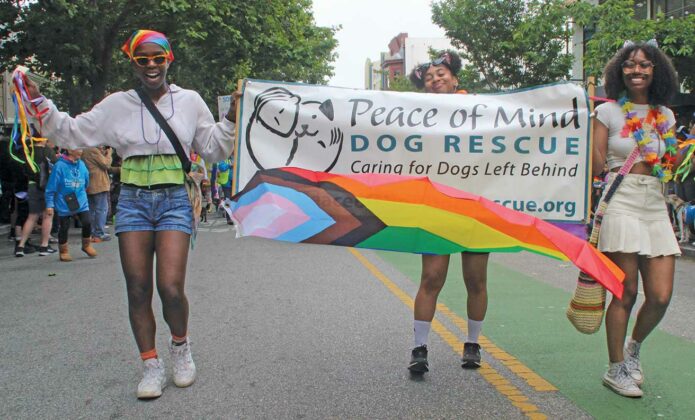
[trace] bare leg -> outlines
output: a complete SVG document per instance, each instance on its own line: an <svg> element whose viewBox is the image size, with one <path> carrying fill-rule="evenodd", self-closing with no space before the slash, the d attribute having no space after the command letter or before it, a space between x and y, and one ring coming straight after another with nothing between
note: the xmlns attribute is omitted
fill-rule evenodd
<svg viewBox="0 0 695 420"><path fill-rule="evenodd" d="M476 321L480 321L484 320L486 313L488 304L487 285L487 270L489 254L477 253L461 253L463 272L463 276L467 291L467 312L468 318Z"/></svg>
<svg viewBox="0 0 695 420"><path fill-rule="evenodd" d="M664 256L652 258L640 257L639 261L640 271L642 273L643 285L645 296L645 302L638 311L637 318L632 334L632 338L638 342L642 342L658 324L663 317L670 302L673 288L675 264L675 256Z"/></svg>
<svg viewBox="0 0 695 420"><path fill-rule="evenodd" d="M126 281L129 309L130 324L140 353L146 352L155 348L155 339L156 325L151 303L153 291L154 232L150 231L136 231L119 233L119 247L122 268Z"/></svg>
<svg viewBox="0 0 695 420"><path fill-rule="evenodd" d="M431 322L435 314L437 299L439 294L445 283L447 274L450 256L448 255L422 255L422 265L421 282L414 303L414 320Z"/></svg>
<svg viewBox="0 0 695 420"><path fill-rule="evenodd" d="M622 269L626 276L623 283L624 287L622 300L613 297L606 311L606 329L609 359L613 363L624 361L623 348L630 314L635 302L638 288L638 255L635 253L606 253L607 256Z"/></svg>
<svg viewBox="0 0 695 420"><path fill-rule="evenodd" d="M52 231L53 218L47 214L46 210L44 210L43 215L43 219L41 229L41 241L40 246L44 247L48 246L50 237L51 229Z"/></svg>
<svg viewBox="0 0 695 420"><path fill-rule="evenodd" d="M27 217L27 219L21 231L21 237L19 245L20 247L24 247L30 236L37 221L40 215L31 213ZM43 233L43 228L42 231Z"/></svg>
<svg viewBox="0 0 695 420"><path fill-rule="evenodd" d="M172 334L178 337L186 337L189 309L188 301L184 292L187 260L190 235L179 231L161 231L155 233L155 250L157 257L156 263L157 287L162 302L164 318L168 325Z"/></svg>

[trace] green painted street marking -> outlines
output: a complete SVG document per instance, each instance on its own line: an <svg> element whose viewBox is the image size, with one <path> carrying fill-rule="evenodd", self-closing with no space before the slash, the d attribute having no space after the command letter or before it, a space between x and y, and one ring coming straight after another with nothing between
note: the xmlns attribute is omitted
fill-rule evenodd
<svg viewBox="0 0 695 420"><path fill-rule="evenodd" d="M608 360L604 326L598 333L588 336L577 332L566 319L565 311L571 295L567 292L534 279L495 262L490 262L488 277L489 307L483 330L484 335L557 387L561 393L591 415L599 419L620 418L685 418L695 413L695 399L693 393L695 382L695 344L658 330L653 332L642 347L641 357L645 375L644 398L630 399L619 396L603 386L601 379L607 367ZM439 300L460 316L466 317L466 290L462 279L460 258L452 258L447 281ZM380 251L379 257L391 264L418 285L420 276L420 255Z"/></svg>

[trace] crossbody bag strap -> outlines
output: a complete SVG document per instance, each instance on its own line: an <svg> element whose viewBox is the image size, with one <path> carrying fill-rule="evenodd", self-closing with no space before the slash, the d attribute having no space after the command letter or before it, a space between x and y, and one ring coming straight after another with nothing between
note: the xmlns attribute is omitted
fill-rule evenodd
<svg viewBox="0 0 695 420"><path fill-rule="evenodd" d="M174 148L179 159L180 159L184 173L187 174L190 172L192 164L185 152L177 136L152 101L150 97L146 94L142 88L137 88L135 90L143 103L146 107L160 127L164 132Z"/></svg>
<svg viewBox="0 0 695 420"><path fill-rule="evenodd" d="M594 221L591 234L589 239L589 243L596 246L598 242L598 238L602 220L604 214L612 197L623 180L625 176L630 171L640 154L639 147L636 145L618 172L616 177L598 206L594 217Z"/></svg>

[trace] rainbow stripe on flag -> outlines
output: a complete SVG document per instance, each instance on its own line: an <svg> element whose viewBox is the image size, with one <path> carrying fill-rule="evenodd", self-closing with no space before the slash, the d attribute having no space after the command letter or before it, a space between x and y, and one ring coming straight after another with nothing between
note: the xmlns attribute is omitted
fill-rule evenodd
<svg viewBox="0 0 695 420"><path fill-rule="evenodd" d="M428 178L378 174L341 175L294 168L277 168L258 172L244 189L231 199L231 211L237 225L237 236L254 236L291 242L335 245L425 254L451 254L465 251L480 252L518 252L524 250L571 262L594 278L617 296L622 296L624 273L611 261L588 243L545 221L507 208L484 198L432 182Z"/></svg>

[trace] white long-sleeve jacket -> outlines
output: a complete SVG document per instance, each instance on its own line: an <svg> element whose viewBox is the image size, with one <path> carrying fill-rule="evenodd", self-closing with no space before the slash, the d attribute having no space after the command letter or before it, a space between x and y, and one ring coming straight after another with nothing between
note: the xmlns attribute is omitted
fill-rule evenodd
<svg viewBox="0 0 695 420"><path fill-rule="evenodd" d="M42 135L50 139L58 146L69 149L75 149L105 145L112 146L124 160L131 156L176 153L168 138L151 115L134 90L130 90L123 92L116 92L106 97L89 111L72 118L67 113L58 111L52 101L47 100L38 105L39 111L47 110L43 118ZM203 100L197 92L181 88L172 84L169 92L162 96L156 104L161 114L165 117L187 153L192 148L207 161L214 162L225 159L231 154L235 138L235 124L225 119L221 122L216 123L212 114Z"/></svg>

